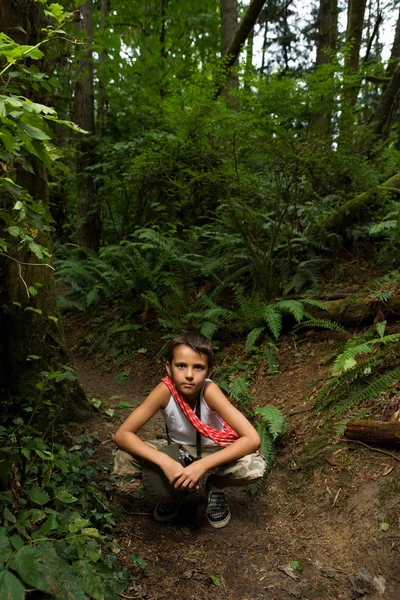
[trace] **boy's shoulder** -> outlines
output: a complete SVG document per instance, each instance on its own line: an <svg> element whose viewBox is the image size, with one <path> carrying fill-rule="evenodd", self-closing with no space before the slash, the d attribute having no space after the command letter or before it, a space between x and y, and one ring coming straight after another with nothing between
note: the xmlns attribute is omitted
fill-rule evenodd
<svg viewBox="0 0 400 600"><path fill-rule="evenodd" d="M211 380L206 380L206 384L203 391L203 395L204 399L208 405L212 410L218 410L219 403L223 401L227 401L226 397L219 386L215 382Z"/></svg>

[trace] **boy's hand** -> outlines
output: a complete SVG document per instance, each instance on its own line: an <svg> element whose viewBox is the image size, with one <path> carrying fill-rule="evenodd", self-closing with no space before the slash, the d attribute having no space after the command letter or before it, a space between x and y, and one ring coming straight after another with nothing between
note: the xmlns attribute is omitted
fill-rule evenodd
<svg viewBox="0 0 400 600"><path fill-rule="evenodd" d="M180 472L172 483L176 489L185 489L189 491L194 491L199 489L199 481L201 477L205 474L207 470L201 460L199 460L194 462L188 466L182 469L181 474Z"/></svg>
<svg viewBox="0 0 400 600"><path fill-rule="evenodd" d="M180 463L166 455L164 455L164 459L162 464L160 466L162 469L170 484L175 486L175 481L183 474L184 468Z"/></svg>

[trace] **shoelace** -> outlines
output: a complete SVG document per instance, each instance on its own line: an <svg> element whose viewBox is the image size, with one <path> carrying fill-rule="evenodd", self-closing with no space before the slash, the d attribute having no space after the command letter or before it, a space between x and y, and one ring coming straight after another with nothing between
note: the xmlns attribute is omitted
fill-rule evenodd
<svg viewBox="0 0 400 600"><path fill-rule="evenodd" d="M224 492L209 492L209 498L207 510L207 514L215 518L223 517L224 515L229 509L226 497Z"/></svg>

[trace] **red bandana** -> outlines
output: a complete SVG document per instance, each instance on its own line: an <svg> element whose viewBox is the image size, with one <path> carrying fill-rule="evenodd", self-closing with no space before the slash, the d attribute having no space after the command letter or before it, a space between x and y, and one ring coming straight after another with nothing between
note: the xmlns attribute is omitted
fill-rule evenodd
<svg viewBox="0 0 400 600"><path fill-rule="evenodd" d="M223 431L220 431L202 422L191 408L187 402L177 390L175 385L170 377L166 376L161 380L168 388L180 408L185 416L192 425L198 431L204 436L212 440L216 444L220 446L224 446L235 441L239 438L238 434L222 419Z"/></svg>

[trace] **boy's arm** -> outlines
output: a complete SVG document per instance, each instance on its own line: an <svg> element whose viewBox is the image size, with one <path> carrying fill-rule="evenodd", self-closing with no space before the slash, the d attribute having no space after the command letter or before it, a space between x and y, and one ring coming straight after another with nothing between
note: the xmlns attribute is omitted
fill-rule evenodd
<svg viewBox="0 0 400 600"><path fill-rule="evenodd" d="M257 450L260 446L261 442L260 437L252 425L243 414L232 405L220 389L215 383L211 382L206 387L204 391L204 398L210 409L218 413L229 426L236 431L239 437L236 441L217 452L207 455L185 468L184 473L176 480L175 487L186 487L190 489L196 484L199 478L207 472L219 466L238 459Z"/></svg>
<svg viewBox="0 0 400 600"><path fill-rule="evenodd" d="M136 433L160 410L166 407L170 397L170 393L166 385L160 382L139 407L134 410L117 431L114 436L115 443L123 450L131 454L152 462L159 466L163 471L171 483L177 478L183 469L182 465L165 454L151 447L143 442Z"/></svg>

